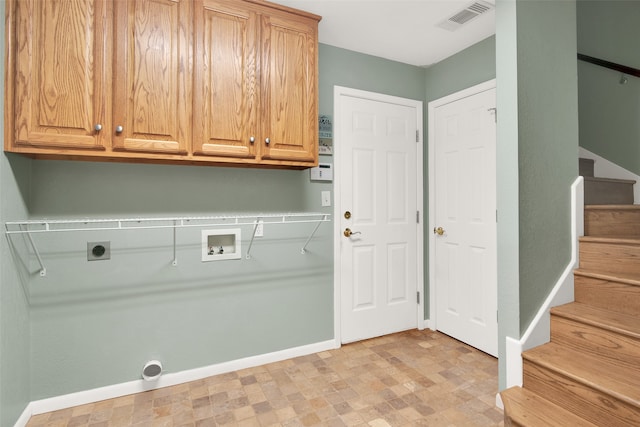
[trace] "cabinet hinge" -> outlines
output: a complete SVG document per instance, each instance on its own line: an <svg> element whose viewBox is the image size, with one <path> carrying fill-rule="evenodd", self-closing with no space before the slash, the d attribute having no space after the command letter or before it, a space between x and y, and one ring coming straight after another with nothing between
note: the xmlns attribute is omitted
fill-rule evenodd
<svg viewBox="0 0 640 427"><path fill-rule="evenodd" d="M416 223L419 224L420 222L420 211L417 211L416 214Z"/></svg>
<svg viewBox="0 0 640 427"><path fill-rule="evenodd" d="M416 141L418 144L419 140L419 130L416 130Z"/></svg>
<svg viewBox="0 0 640 427"><path fill-rule="evenodd" d="M420 304L420 294L421 293L417 292L417 304Z"/></svg>

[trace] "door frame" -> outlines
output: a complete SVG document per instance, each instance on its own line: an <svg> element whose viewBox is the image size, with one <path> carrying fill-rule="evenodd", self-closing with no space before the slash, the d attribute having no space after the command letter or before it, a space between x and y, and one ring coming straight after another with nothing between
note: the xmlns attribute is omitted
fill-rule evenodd
<svg viewBox="0 0 640 427"><path fill-rule="evenodd" d="M496 79L487 81L443 97L428 103L428 190L429 194L428 209L429 226L428 230L432 230L436 227L434 219L435 219L435 110L439 107L492 89L496 89ZM435 331L437 323L436 314L435 258L435 236L430 232L428 242L429 293L429 319L425 321L426 327Z"/></svg>
<svg viewBox="0 0 640 427"><path fill-rule="evenodd" d="M424 312L424 220L423 187L424 176L423 171L423 146L424 142L423 129L423 102L416 100L349 88L335 85L334 90L334 133L333 156L334 170L333 177L334 199L334 209L333 213L334 221L334 320L334 338L337 349L342 345L341 336L341 290L342 285L340 272L342 267L340 246L342 234L341 223L342 208L340 204L341 196L341 178L340 174L341 160L340 121L341 105L340 100L343 95L375 101L397 104L416 108L418 135L416 158L416 203L419 217L416 247L416 275L417 287L420 297L416 312L416 325L418 329L425 329Z"/></svg>

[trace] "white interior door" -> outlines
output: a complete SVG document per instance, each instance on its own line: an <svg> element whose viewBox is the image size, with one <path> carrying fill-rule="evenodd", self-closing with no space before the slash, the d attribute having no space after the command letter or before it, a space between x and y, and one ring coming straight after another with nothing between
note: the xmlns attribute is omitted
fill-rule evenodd
<svg viewBox="0 0 640 427"><path fill-rule="evenodd" d="M342 343L370 338L417 327L418 263L423 262L418 246L420 230L417 222L418 198L418 167L419 125L423 119L421 102L350 90L347 95L336 87L336 141L335 145L336 165L336 231L339 236L336 245L339 252L336 265L339 288L340 326L339 335Z"/></svg>
<svg viewBox="0 0 640 427"><path fill-rule="evenodd" d="M436 329L497 357L498 345L497 312L496 164L496 115L495 86L480 92L449 98L430 110L430 130L435 138L432 142L435 154L432 166L434 170L434 182L431 188L434 193L432 216L434 248L433 259L436 314Z"/></svg>

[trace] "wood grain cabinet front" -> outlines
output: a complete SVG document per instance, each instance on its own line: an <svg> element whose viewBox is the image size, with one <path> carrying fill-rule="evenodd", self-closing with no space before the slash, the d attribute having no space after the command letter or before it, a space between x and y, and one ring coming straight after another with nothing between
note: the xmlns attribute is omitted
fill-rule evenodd
<svg viewBox="0 0 640 427"><path fill-rule="evenodd" d="M205 0L197 3L200 8L195 15L195 21L194 142L194 154L229 157L242 161L256 161L262 164L312 166L317 164L317 30L319 17L283 8L267 7L263 1Z"/></svg>
<svg viewBox="0 0 640 427"><path fill-rule="evenodd" d="M5 151L22 153L38 158L53 158L143 162L236 165L302 168L317 165L317 28L320 17L260 0L9 0L7 4L7 37L5 109Z"/></svg>
<svg viewBox="0 0 640 427"><path fill-rule="evenodd" d="M258 129L258 113L259 99L257 75L258 71L258 36L257 13L243 2L235 1L198 1L195 6L199 8L195 15L195 19L194 94L193 120L194 124L194 140L193 149L195 155L224 157L230 161L253 162L257 160L257 140L260 136Z"/></svg>
<svg viewBox="0 0 640 427"><path fill-rule="evenodd" d="M5 90L5 150L21 152L45 151L56 152L72 150L99 151L106 147L104 130L110 125L106 113L109 108L108 88L104 85L110 78L107 60L110 8L111 4L102 0L89 0L82 2L61 2L34 0L9 1L6 5L9 25L16 31L7 31L7 53L6 80L10 83Z"/></svg>
<svg viewBox="0 0 640 427"><path fill-rule="evenodd" d="M112 141L114 150L122 150L155 153L187 154L191 133L190 113L191 107L191 40L192 0L120 0L114 2L114 33L113 126Z"/></svg>
<svg viewBox="0 0 640 427"><path fill-rule="evenodd" d="M318 151L317 74L317 23L309 19L292 19L288 15L275 12L269 15L262 15L262 58L261 79L262 109L264 142L261 160L270 162L291 161L316 164Z"/></svg>

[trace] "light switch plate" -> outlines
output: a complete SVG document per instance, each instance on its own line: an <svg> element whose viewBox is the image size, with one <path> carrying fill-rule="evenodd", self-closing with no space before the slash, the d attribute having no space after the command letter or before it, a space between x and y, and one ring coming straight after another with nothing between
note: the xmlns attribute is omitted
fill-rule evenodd
<svg viewBox="0 0 640 427"><path fill-rule="evenodd" d="M331 205L331 192L329 191L322 191L321 194L321 203L322 207L330 207Z"/></svg>

